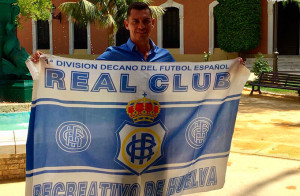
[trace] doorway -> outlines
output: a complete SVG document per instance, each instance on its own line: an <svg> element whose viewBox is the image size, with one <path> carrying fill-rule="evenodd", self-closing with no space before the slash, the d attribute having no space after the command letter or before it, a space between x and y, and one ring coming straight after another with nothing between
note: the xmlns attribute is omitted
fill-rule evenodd
<svg viewBox="0 0 300 196"><path fill-rule="evenodd" d="M278 38L277 36L278 43L278 49L279 55L299 55L299 9L298 4L294 2L285 4L285 6L282 2L278 2Z"/></svg>

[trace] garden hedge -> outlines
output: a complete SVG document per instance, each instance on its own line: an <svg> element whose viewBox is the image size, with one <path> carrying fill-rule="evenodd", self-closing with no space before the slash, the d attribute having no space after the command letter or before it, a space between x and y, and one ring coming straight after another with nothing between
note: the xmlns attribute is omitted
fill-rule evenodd
<svg viewBox="0 0 300 196"><path fill-rule="evenodd" d="M218 44L220 48L228 52L241 52L255 48L259 45L260 41L261 29L261 0L218 0L219 4L215 8L215 13L217 28L218 29L217 38Z"/></svg>

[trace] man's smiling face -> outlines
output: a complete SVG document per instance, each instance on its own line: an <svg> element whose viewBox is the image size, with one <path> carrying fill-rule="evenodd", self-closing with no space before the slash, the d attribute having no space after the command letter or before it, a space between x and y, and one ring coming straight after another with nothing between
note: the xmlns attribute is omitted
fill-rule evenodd
<svg viewBox="0 0 300 196"><path fill-rule="evenodd" d="M151 15L150 11L147 9L140 10L132 9L130 13L130 16L124 21L125 25L125 28L130 31L130 37L133 42L139 42L148 41L149 37L151 32L154 27L154 20Z"/></svg>

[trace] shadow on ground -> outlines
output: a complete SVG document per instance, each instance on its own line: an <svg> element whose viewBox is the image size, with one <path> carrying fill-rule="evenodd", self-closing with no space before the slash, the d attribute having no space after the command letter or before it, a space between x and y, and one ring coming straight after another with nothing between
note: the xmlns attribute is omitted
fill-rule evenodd
<svg viewBox="0 0 300 196"><path fill-rule="evenodd" d="M251 91L244 91L241 99L240 104L239 112L244 113L256 113L270 111L279 111L292 110L299 111L300 113L300 96L289 96L273 95L269 94L253 95L249 95ZM241 107L243 106L248 106L246 107Z"/></svg>
<svg viewBox="0 0 300 196"><path fill-rule="evenodd" d="M285 178L292 177L290 176L300 175L300 171L299 170L291 169L290 170L282 171L282 172L265 179L264 179L261 181L256 183L244 190L239 194L240 196L251 195L254 193L257 193L265 187L274 182L283 180Z"/></svg>
<svg viewBox="0 0 300 196"><path fill-rule="evenodd" d="M244 90L241 98L234 132L232 145L231 147L232 151L237 152L263 155L268 156L285 158L289 159L300 160L300 97L296 96L284 96L271 94L249 95L250 91Z"/></svg>

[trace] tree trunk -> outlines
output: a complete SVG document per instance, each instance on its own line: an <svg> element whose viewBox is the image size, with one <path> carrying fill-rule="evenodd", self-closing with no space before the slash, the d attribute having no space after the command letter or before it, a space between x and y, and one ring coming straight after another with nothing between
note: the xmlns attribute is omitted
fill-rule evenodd
<svg viewBox="0 0 300 196"><path fill-rule="evenodd" d="M109 32L108 37L108 45L111 46L115 46L115 38L114 27L109 27L108 30L108 34Z"/></svg>

